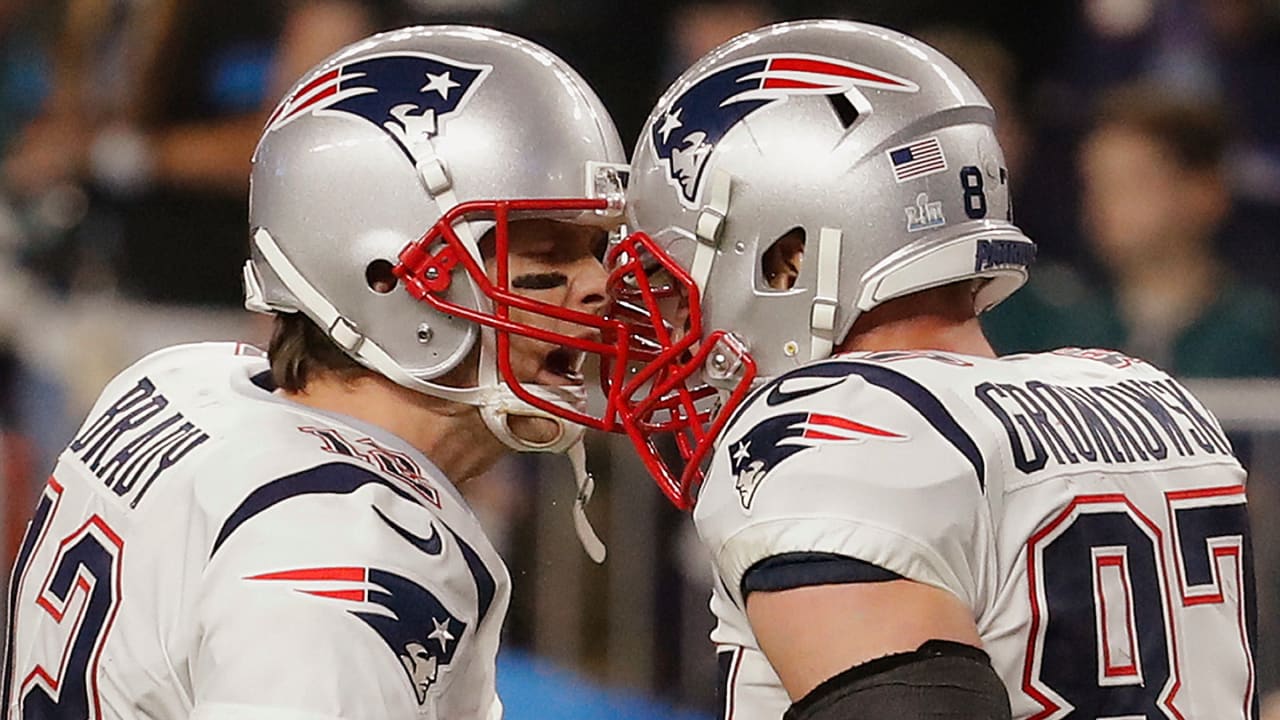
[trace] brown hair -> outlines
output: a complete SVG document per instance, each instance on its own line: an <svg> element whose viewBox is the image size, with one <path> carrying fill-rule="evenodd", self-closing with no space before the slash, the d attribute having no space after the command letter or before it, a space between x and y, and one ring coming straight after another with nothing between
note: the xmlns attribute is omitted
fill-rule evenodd
<svg viewBox="0 0 1280 720"><path fill-rule="evenodd" d="M332 341L325 332L308 317L300 312L276 314L268 352L272 378L277 388L290 392L299 392L305 390L307 383L318 374L335 374L340 380L349 381L371 373L352 358Z"/></svg>
<svg viewBox="0 0 1280 720"><path fill-rule="evenodd" d="M1094 126L1095 130L1111 127L1127 129L1141 133L1165 147L1180 166L1194 172L1215 171L1221 166L1230 138L1228 121L1222 109L1212 101L1184 98L1152 84L1132 84L1119 87L1104 95L1098 106Z"/></svg>

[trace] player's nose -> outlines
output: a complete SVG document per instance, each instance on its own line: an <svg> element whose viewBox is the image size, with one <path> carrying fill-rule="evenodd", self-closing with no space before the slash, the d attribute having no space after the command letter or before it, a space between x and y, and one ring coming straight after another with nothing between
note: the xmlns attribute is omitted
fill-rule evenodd
<svg viewBox="0 0 1280 720"><path fill-rule="evenodd" d="M608 274L602 263L594 257L582 259L572 282L570 300L573 309L598 315L603 313L608 299L607 286Z"/></svg>

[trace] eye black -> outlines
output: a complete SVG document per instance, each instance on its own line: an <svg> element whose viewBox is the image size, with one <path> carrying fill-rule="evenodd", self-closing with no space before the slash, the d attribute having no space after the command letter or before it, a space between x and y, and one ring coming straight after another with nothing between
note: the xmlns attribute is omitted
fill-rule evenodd
<svg viewBox="0 0 1280 720"><path fill-rule="evenodd" d="M545 290L565 286L568 282L568 278L564 273L556 272L534 273L521 275L512 279L510 283L513 288L532 290Z"/></svg>

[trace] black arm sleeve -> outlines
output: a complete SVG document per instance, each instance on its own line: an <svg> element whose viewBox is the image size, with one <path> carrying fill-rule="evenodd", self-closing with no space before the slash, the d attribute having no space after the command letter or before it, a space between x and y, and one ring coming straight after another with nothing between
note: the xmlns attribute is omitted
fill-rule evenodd
<svg viewBox="0 0 1280 720"><path fill-rule="evenodd" d="M1007 693L984 651L971 646L950 641L930 640L914 651L882 657L851 668L827 680L792 705L783 720L1011 720L1011 711Z"/></svg>

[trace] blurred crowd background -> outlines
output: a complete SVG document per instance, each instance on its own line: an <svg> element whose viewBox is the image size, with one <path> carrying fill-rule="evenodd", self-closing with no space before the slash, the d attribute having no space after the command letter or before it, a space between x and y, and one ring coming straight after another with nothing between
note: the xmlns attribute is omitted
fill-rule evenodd
<svg viewBox="0 0 1280 720"><path fill-rule="evenodd" d="M974 77L995 106L1014 189L1015 219L1041 247L1031 284L986 318L994 342L1003 353L1084 344L1117 348L1151 359L1205 392L1250 468L1262 621L1258 668L1261 691L1280 689L1279 543L1270 528L1280 467L1280 80L1280 0L831 0L614 2L591 0L0 0L0 541L5 564L11 558L36 489L108 377L154 348L195 339L235 339L264 344L268 325L241 309L240 268L247 251L246 196L250 153L267 114L292 81L333 50L372 31L415 23L476 22L522 34L558 52L597 88L630 146L661 89L696 57L736 33L777 20L827 16L876 22L917 35L946 52ZM669 508L621 443L597 439L590 453L602 489L592 509L612 554L603 568L586 562L569 529L569 470L560 458L516 458L467 489L512 564L515 587L501 682L510 717L709 718L717 713L715 659L708 640L710 571L685 518Z"/></svg>

